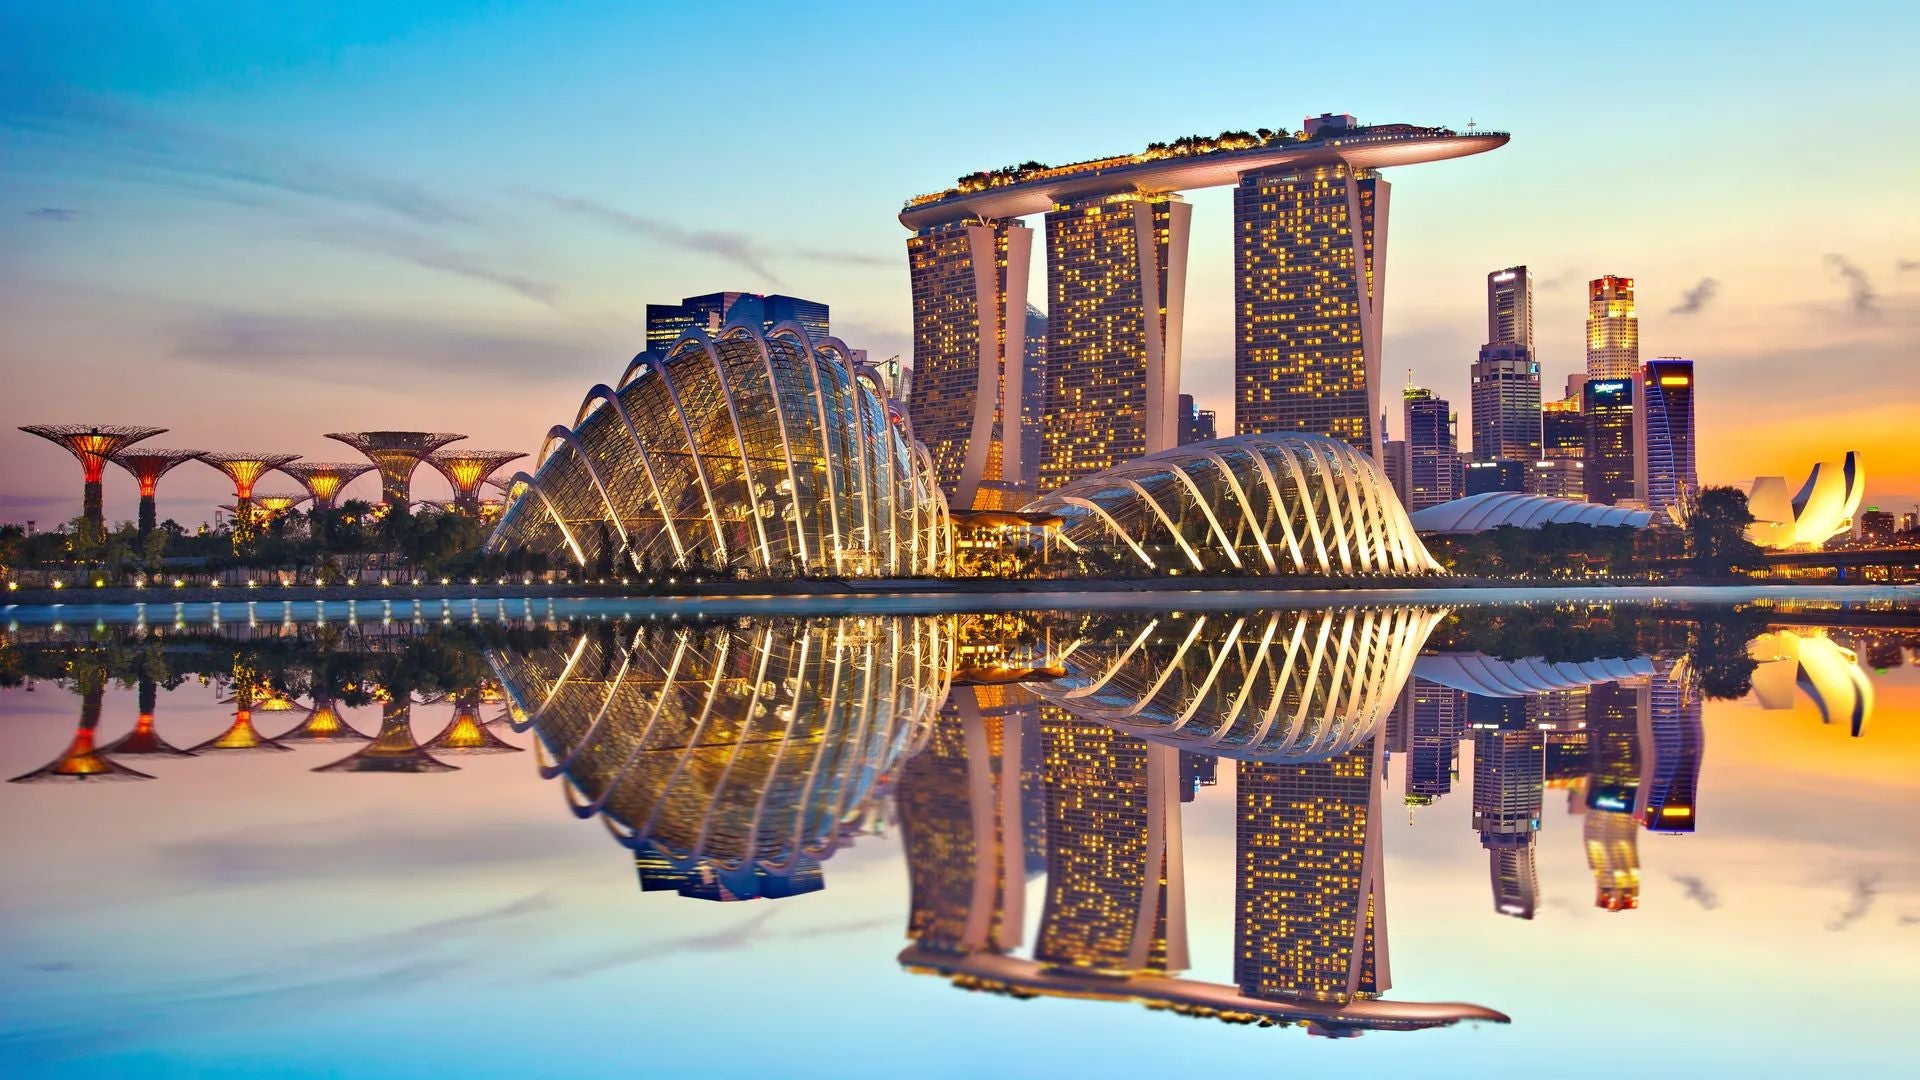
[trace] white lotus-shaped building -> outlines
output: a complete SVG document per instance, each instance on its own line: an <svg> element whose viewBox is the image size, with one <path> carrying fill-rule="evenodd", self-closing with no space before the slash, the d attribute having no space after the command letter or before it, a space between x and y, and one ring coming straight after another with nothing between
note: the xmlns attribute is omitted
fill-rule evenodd
<svg viewBox="0 0 1920 1080"><path fill-rule="evenodd" d="M1848 451L1842 463L1818 462L1797 494L1790 498L1784 477L1757 477L1749 493L1748 506L1755 520L1746 533L1749 540L1763 548L1776 549L1815 547L1851 528L1865 492L1864 473L1856 452Z"/></svg>
<svg viewBox="0 0 1920 1080"><path fill-rule="evenodd" d="M1155 570L1285 575L1438 572L1441 568L1422 544L1384 474L1370 458L1341 441L1302 433L1249 434L1182 446L1141 457L1072 482L1028 504L1023 510L1055 515L1063 520L1059 536L1073 550L1109 550Z"/></svg>

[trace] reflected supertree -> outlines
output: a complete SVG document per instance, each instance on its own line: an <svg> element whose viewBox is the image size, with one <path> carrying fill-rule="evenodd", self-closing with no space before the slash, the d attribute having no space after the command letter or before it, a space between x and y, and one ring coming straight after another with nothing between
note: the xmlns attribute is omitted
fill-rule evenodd
<svg viewBox="0 0 1920 1080"><path fill-rule="evenodd" d="M157 703L158 683L150 673L142 670L138 683L138 715L134 729L103 749L106 754L117 756L192 756L191 751L174 747L155 731L155 715Z"/></svg>
<svg viewBox="0 0 1920 1080"><path fill-rule="evenodd" d="M15 783L28 783L62 781L145 780L152 776L113 761L95 746L95 739L103 708L107 672L103 666L91 661L75 662L71 670L75 689L81 699L81 716L74 734L67 747L55 760L40 768L10 779Z"/></svg>
<svg viewBox="0 0 1920 1080"><path fill-rule="evenodd" d="M509 753L522 752L524 748L510 744L479 720L480 694L478 690L469 690L456 695L454 715L445 728L423 746L430 753L451 755Z"/></svg>
<svg viewBox="0 0 1920 1080"><path fill-rule="evenodd" d="M265 689L258 674L243 657L236 657L233 663L231 679L234 693L231 702L235 708L233 721L226 730L206 741L191 748L194 754L217 752L225 754L275 752L287 752L293 749L265 736L253 724L253 711L256 698L271 695L271 691Z"/></svg>
<svg viewBox="0 0 1920 1080"><path fill-rule="evenodd" d="M401 693L384 702L380 732L360 750L344 759L314 768L313 772L361 772L417 774L457 771L458 767L441 761L427 752L415 739L411 723L411 700L409 695Z"/></svg>
<svg viewBox="0 0 1920 1080"><path fill-rule="evenodd" d="M275 736L276 741L284 743L365 743L372 738L355 728L339 713L336 701L326 693L316 692L313 698L313 704L303 719L297 726L283 734Z"/></svg>
<svg viewBox="0 0 1920 1080"><path fill-rule="evenodd" d="M26 425L19 429L53 442L72 454L83 466L83 519L96 536L103 536L105 531L102 492L104 466L114 453L132 444L165 432L167 428L102 425Z"/></svg>

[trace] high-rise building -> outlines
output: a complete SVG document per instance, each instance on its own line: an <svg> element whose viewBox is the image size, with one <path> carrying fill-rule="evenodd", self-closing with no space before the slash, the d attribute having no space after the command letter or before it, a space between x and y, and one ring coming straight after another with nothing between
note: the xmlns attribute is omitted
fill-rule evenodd
<svg viewBox="0 0 1920 1080"><path fill-rule="evenodd" d="M1585 816L1583 836L1588 862L1596 884L1596 907L1610 911L1632 910L1638 907L1640 879L1637 845L1638 827L1630 813L1622 811L1589 809Z"/></svg>
<svg viewBox="0 0 1920 1080"><path fill-rule="evenodd" d="M1041 485L1048 490L1132 459L1177 446L1182 324L1191 207L1179 195L1126 192L1059 201L1046 216L1048 269L1047 398Z"/></svg>
<svg viewBox="0 0 1920 1080"><path fill-rule="evenodd" d="M1630 380L1636 377L1640 365L1638 325L1634 295L1634 279L1609 275L1589 281L1589 305L1587 321L1586 375L1593 380Z"/></svg>
<svg viewBox="0 0 1920 1080"><path fill-rule="evenodd" d="M1409 682L1410 711L1409 758L1406 785L1406 802L1417 805L1429 804L1448 794L1457 771L1458 746L1463 732L1467 729L1467 693L1414 675Z"/></svg>
<svg viewBox="0 0 1920 1080"><path fill-rule="evenodd" d="M1530 464L1508 460L1467 462L1463 469L1464 482L1462 494L1466 496L1494 492L1520 492L1525 490Z"/></svg>
<svg viewBox="0 0 1920 1080"><path fill-rule="evenodd" d="M1587 501L1607 505L1638 501L1641 497L1637 483L1639 473L1640 423L1636 416L1635 378L1591 380L1583 388L1583 417L1585 429L1585 444L1583 453L1584 481Z"/></svg>
<svg viewBox="0 0 1920 1080"><path fill-rule="evenodd" d="M1534 855L1544 793L1545 750L1543 733L1528 727L1515 730L1475 730L1474 735L1472 823L1489 855L1490 878L1497 912L1530 920L1537 906L1538 886Z"/></svg>
<svg viewBox="0 0 1920 1080"><path fill-rule="evenodd" d="M1179 397L1179 427L1178 444L1183 445L1214 440L1217 436L1216 414L1214 410L1199 409L1192 395L1182 393Z"/></svg>
<svg viewBox="0 0 1920 1080"><path fill-rule="evenodd" d="M1649 687L1644 677L1593 685L1589 690L1586 706L1590 774L1586 789L1586 805L1592 810L1617 812L1630 818L1636 802L1641 771L1640 718Z"/></svg>
<svg viewBox="0 0 1920 1080"><path fill-rule="evenodd" d="M1026 311L1021 388L1021 420L1020 437L1022 443L1020 481L1027 489L1038 491L1041 466L1045 451L1043 432L1046 402L1046 335L1047 319L1045 313L1029 304Z"/></svg>
<svg viewBox="0 0 1920 1080"><path fill-rule="evenodd" d="M1385 902L1380 848L1381 744L1376 736L1342 754L1319 762L1238 762L1236 768L1235 982L1247 997L1347 1003L1357 997L1371 997L1389 988Z"/></svg>
<svg viewBox="0 0 1920 1080"><path fill-rule="evenodd" d="M1542 446L1542 408L1539 367L1529 346L1496 343L1483 346L1471 370L1472 457L1474 461L1507 461L1529 463L1540 459Z"/></svg>
<svg viewBox="0 0 1920 1080"><path fill-rule="evenodd" d="M1650 831L1693 832L1696 824L1696 796L1704 746L1702 708L1691 667L1670 656L1655 660L1655 672L1645 693L1638 733L1643 760L1633 815L1640 825Z"/></svg>
<svg viewBox="0 0 1920 1080"><path fill-rule="evenodd" d="M1410 494L1409 485L1410 463L1406 439L1387 439L1383 443L1381 466L1396 497L1404 507L1409 505Z"/></svg>
<svg viewBox="0 0 1920 1080"><path fill-rule="evenodd" d="M1639 375L1642 437L1637 463L1636 488L1657 520L1689 506L1699 490L1695 448L1695 397L1693 361L1665 356L1645 362Z"/></svg>
<svg viewBox="0 0 1920 1080"><path fill-rule="evenodd" d="M748 323L768 332L783 322L795 322L802 326L816 342L830 336L829 307L826 303L784 295L765 295L741 292L721 292L685 298L678 304L646 304L646 340L648 348L665 352L688 328L713 333L730 323Z"/></svg>
<svg viewBox="0 0 1920 1080"><path fill-rule="evenodd" d="M1183 865L1180 841L1180 752L1048 706L1040 709L1041 777L1046 792L1047 872L1046 898L1033 951L1035 960L1063 967L1119 974L1178 972L1188 966Z"/></svg>
<svg viewBox="0 0 1920 1080"><path fill-rule="evenodd" d="M1402 501L1409 512L1459 498L1460 467L1451 404L1424 388L1409 386L1404 391L1404 429L1407 447L1407 477L1408 497Z"/></svg>
<svg viewBox="0 0 1920 1080"><path fill-rule="evenodd" d="M957 509L1002 509L1017 496L1006 490L1027 473L1022 459L1025 437L1007 437L1007 419L1017 422L1025 402L1023 361L1032 232L1017 221L986 223L970 221L924 227L908 240L914 311L914 372L908 404L914 436L926 445L948 504Z"/></svg>
<svg viewBox="0 0 1920 1080"><path fill-rule="evenodd" d="M896 799L911 888L908 935L924 948L953 952L1008 951L1020 945L1025 897L1025 832L1022 776L1024 723L1021 717L985 715L972 687L958 687L935 721L925 749L910 760L902 771Z"/></svg>
<svg viewBox="0 0 1920 1080"><path fill-rule="evenodd" d="M1235 193L1235 426L1238 433L1293 431L1339 438L1377 459L1381 453L1380 339L1390 185L1371 171L1339 164L1308 168L1286 168L1245 174Z"/></svg>
<svg viewBox="0 0 1920 1080"><path fill-rule="evenodd" d="M1488 309L1488 326L1487 343L1494 345L1511 345L1523 347L1531 353L1535 347L1533 317L1533 281L1526 266L1520 265L1489 273L1487 279Z"/></svg>
<svg viewBox="0 0 1920 1080"><path fill-rule="evenodd" d="M1542 454L1529 471L1526 493L1579 500L1585 500L1584 458L1586 435L1581 396L1576 392L1561 400L1544 402L1541 407L1542 435Z"/></svg>

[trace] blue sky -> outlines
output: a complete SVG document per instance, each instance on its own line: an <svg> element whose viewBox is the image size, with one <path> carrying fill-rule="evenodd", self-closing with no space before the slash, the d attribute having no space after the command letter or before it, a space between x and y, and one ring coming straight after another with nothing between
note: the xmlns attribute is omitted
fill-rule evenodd
<svg viewBox="0 0 1920 1080"><path fill-rule="evenodd" d="M1467 367L1480 340L1484 272L1523 261L1541 276L1541 352L1550 389L1580 362L1582 280L1611 271L1641 280L1644 355L1687 354L1701 364L1704 479L1733 482L1862 449L1874 502L1920 494L1920 456L1905 448L1920 326L1920 230L1911 213L1920 153L1906 116L1917 15L1897 5L1370 6L1335 21L1324 8L1091 5L694 5L13 3L0 16L0 361L12 392L0 397L0 424L95 420L169 425L156 445L280 449L336 458L324 431L399 424L469 432L473 444L526 448L638 348L643 304L721 288L788 291L829 301L840 336L881 356L911 350L900 201L979 167L1102 156L1186 133L1296 124L1309 113L1507 128L1515 140L1495 154L1399 170L1393 179L1384 364L1390 386L1408 369L1463 407ZM1196 192L1185 384L1207 404L1230 408L1231 317L1226 193ZM19 434L0 458L0 519L57 518L76 509L70 462ZM199 521L222 488L213 471L190 467L161 487L163 512ZM109 479L109 515L131 516L131 481ZM1673 312L1707 278L1712 297L1695 313Z"/></svg>

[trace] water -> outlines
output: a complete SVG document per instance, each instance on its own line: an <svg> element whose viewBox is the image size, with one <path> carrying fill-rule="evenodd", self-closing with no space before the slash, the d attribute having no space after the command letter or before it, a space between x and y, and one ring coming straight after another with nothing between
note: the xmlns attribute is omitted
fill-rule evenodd
<svg viewBox="0 0 1920 1080"><path fill-rule="evenodd" d="M1920 942L1920 734L1920 611L1893 594L1851 592L1764 605L1442 602L1443 596L1165 599L1099 600L1081 610L939 613L940 602L879 600L848 617L799 606L517 601L9 609L0 657L0 775L57 774L0 788L0 1055L8 1075L525 1075L604 1066L642 1075L1089 1075L1202 1065L1306 1074L1414 1067L1424 1075L1892 1072L1909 1064Z"/></svg>

